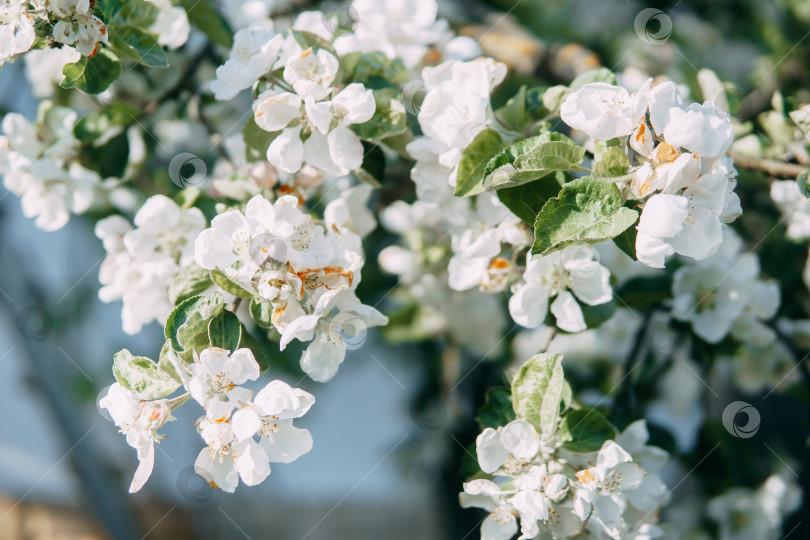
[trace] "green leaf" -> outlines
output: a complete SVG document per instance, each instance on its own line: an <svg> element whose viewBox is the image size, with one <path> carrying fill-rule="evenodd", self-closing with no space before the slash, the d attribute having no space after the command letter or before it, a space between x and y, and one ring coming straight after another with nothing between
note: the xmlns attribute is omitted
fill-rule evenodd
<svg viewBox="0 0 810 540"><path fill-rule="evenodd" d="M535 255L545 255L573 244L596 244L615 237L634 224L638 218L638 212L622 206L622 197L616 184L593 181L590 177L584 177L566 184L560 192L559 196L548 201L537 216L535 223L535 241L531 251Z"/></svg>
<svg viewBox="0 0 810 540"><path fill-rule="evenodd" d="M216 268L210 271L210 275L211 281L225 291L235 296L248 299L253 298L254 294L250 291L246 290L243 286L234 281L218 268Z"/></svg>
<svg viewBox="0 0 810 540"><path fill-rule="evenodd" d="M158 18L159 10L157 6L145 0L98 0L97 5L101 12L103 20L108 27L119 25L130 25L142 28L149 28Z"/></svg>
<svg viewBox="0 0 810 540"><path fill-rule="evenodd" d="M503 140L496 130L488 129L483 129L465 149L459 163L457 173L457 181L455 191L455 196L472 196L483 191L482 183L485 169L494 154L503 148Z"/></svg>
<svg viewBox="0 0 810 540"><path fill-rule="evenodd" d="M232 311L224 310L211 319L208 325L208 334L209 342L212 347L218 347L232 352L236 350L239 346L241 339L242 326L237 316Z"/></svg>
<svg viewBox="0 0 810 540"><path fill-rule="evenodd" d="M139 111L134 107L125 103L113 103L98 111L91 112L81 117L74 126L74 134L81 142L86 143L95 141L104 136L109 135L114 129L122 130L132 124Z"/></svg>
<svg viewBox="0 0 810 540"><path fill-rule="evenodd" d="M562 104L571 92L570 88L560 85L549 87L542 95L542 101L543 107L550 112L558 113Z"/></svg>
<svg viewBox="0 0 810 540"><path fill-rule="evenodd" d="M81 57L77 62L66 64L61 73L65 76L59 85L64 88L76 88L87 94L99 94L108 88L121 74L121 67L119 62L112 53L102 48L93 58Z"/></svg>
<svg viewBox="0 0 810 540"><path fill-rule="evenodd" d="M146 400L159 399L170 394L180 386L179 382L169 377L166 373L159 370L157 364L149 358L133 356L128 350L124 349L114 356L113 373L119 384L137 394L139 398Z"/></svg>
<svg viewBox="0 0 810 540"><path fill-rule="evenodd" d="M166 323L165 330L166 338L171 340L172 346L177 352L185 352L193 349L199 351L208 344L208 322L224 309L225 304L221 293L215 291L210 298L200 295L191 297L179 304L169 316Z"/></svg>
<svg viewBox="0 0 810 540"><path fill-rule="evenodd" d="M625 304L631 308L638 309L645 309L669 299L672 295L672 282L671 277L665 274L658 274L647 276L637 276L629 279L616 291L616 295Z"/></svg>
<svg viewBox="0 0 810 540"><path fill-rule="evenodd" d="M127 26L114 26L110 28L109 41L109 46L121 57L127 58L150 67L168 67L168 57L163 49L158 43L157 37L135 26L125 25Z"/></svg>
<svg viewBox="0 0 810 540"><path fill-rule="evenodd" d="M360 180L378 188L382 186L382 182L384 179L386 163L385 155L381 148L377 145L363 140L364 155L363 162L360 169L353 171L354 175Z"/></svg>
<svg viewBox="0 0 810 540"><path fill-rule="evenodd" d="M225 18L217 11L209 0L179 0L179 4L186 10L190 23L204 33L211 41L228 49L232 47L233 41L233 32Z"/></svg>
<svg viewBox="0 0 810 540"><path fill-rule="evenodd" d="M260 367L261 372L269 370L268 353L265 347L255 338L246 329L242 324L241 337L238 348L249 348L252 352L256 360Z"/></svg>
<svg viewBox="0 0 810 540"><path fill-rule="evenodd" d="M187 266L182 267L170 284L168 290L169 297L173 304L176 305L193 296L198 295L206 290L213 285L209 271L200 267L195 262Z"/></svg>
<svg viewBox="0 0 810 540"><path fill-rule="evenodd" d="M380 80L386 81L396 89L396 83L405 83L408 79L408 71L401 59L390 59L385 54L378 52L370 52L366 53L354 52L340 58L341 71L346 77L346 83L357 82L364 84L368 88L380 88Z"/></svg>
<svg viewBox="0 0 810 540"><path fill-rule="evenodd" d="M171 345L171 340L166 339L161 349L158 361L158 370L168 377L179 382L183 382L174 364L168 354L176 354Z"/></svg>
<svg viewBox="0 0 810 540"><path fill-rule="evenodd" d="M126 132L123 131L100 146L87 145L83 146L80 152L80 161L82 165L98 172L103 178L112 177L122 177L126 169L129 152L129 140Z"/></svg>
<svg viewBox="0 0 810 540"><path fill-rule="evenodd" d="M408 129L405 109L402 103L397 99L398 91L389 88L373 91L376 107L374 114L371 119L366 122L348 126L362 139L369 141L376 141L403 133Z"/></svg>
<svg viewBox="0 0 810 540"><path fill-rule="evenodd" d="M537 215L547 201L557 196L561 188L571 178L567 173L559 171L551 175L548 175L538 180L517 186L496 191L499 200L517 216L527 224L533 227Z"/></svg>
<svg viewBox="0 0 810 540"><path fill-rule="evenodd" d="M543 97L548 89L547 87L535 87L526 91L526 112L531 120L538 121L543 119L550 115L552 111L544 105L544 97Z"/></svg>
<svg viewBox="0 0 810 540"><path fill-rule="evenodd" d="M333 46L329 41L314 33L306 31L292 30L291 32L294 38L304 50L311 48L315 52L322 48L337 57L338 56Z"/></svg>
<svg viewBox="0 0 810 540"><path fill-rule="evenodd" d="M596 180L609 180L624 176L628 173L630 166L630 162L626 154L621 148L615 147L608 147L602 154L598 163L594 166L592 176Z"/></svg>
<svg viewBox="0 0 810 540"><path fill-rule="evenodd" d="M553 172L570 170L579 167L585 154L585 149L579 146L567 137L558 133L546 132L532 138L522 140L506 148L488 162L484 171L484 189L491 190L512 187L535 180Z"/></svg>
<svg viewBox="0 0 810 540"><path fill-rule="evenodd" d="M529 120L527 112L526 95L526 87L524 84L513 97L508 100L506 104L495 112L496 115L506 126L515 131L521 132L526 129Z"/></svg>
<svg viewBox="0 0 810 540"><path fill-rule="evenodd" d="M249 306L249 310L251 317L258 326L265 329L273 328L272 317L274 309L271 303L254 297L250 302Z"/></svg>
<svg viewBox="0 0 810 540"><path fill-rule="evenodd" d="M486 393L484 405L479 409L477 419L479 425L482 430L487 427L496 428L499 426L504 426L515 419L515 414L512 404L512 399L510 389L506 387L502 387L498 386L489 388Z"/></svg>
<svg viewBox="0 0 810 540"><path fill-rule="evenodd" d="M587 84L598 82L602 82L614 85L618 84L615 74L609 69L602 67L584 73L575 78L569 86L572 91L576 91L578 90Z"/></svg>
<svg viewBox="0 0 810 540"><path fill-rule="evenodd" d="M280 132L268 132L259 127L255 122L254 116L251 114L248 118L243 128L242 133L245 144L245 151L247 162L265 161L268 147Z"/></svg>
<svg viewBox="0 0 810 540"><path fill-rule="evenodd" d="M602 413L593 408L574 409L564 416L560 425L558 438L563 444L563 448L572 452L583 453L595 452L601 449L603 442L616 438L616 431Z"/></svg>
<svg viewBox="0 0 810 540"><path fill-rule="evenodd" d="M562 365L562 355L553 353L541 353L531 358L523 364L520 370L513 380L511 389L513 405L517 418L526 420L532 424L541 435L543 440L550 440L556 432L565 383Z"/></svg>
<svg viewBox="0 0 810 540"><path fill-rule="evenodd" d="M585 303L581 303L580 305L586 325L590 329L599 327L613 316L617 307L617 303L615 299L596 305L589 305Z"/></svg>
<svg viewBox="0 0 810 540"><path fill-rule="evenodd" d="M636 255L635 244L636 244L637 230L635 226L631 226L614 238L614 242L620 249L634 260L638 260Z"/></svg>

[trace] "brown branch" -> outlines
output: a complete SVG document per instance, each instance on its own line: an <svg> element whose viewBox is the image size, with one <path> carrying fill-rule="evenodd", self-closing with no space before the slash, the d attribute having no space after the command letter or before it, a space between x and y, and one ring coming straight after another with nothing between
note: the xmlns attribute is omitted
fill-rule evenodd
<svg viewBox="0 0 810 540"><path fill-rule="evenodd" d="M808 168L802 165L771 159L756 158L737 152L730 152L729 155L734 159L735 165L739 168L762 171L771 176L783 178L794 178L804 172Z"/></svg>

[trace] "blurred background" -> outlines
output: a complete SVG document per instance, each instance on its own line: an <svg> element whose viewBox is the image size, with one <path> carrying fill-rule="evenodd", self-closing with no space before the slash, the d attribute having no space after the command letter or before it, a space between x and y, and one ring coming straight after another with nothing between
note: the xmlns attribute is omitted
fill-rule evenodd
<svg viewBox="0 0 810 540"><path fill-rule="evenodd" d="M105 254L89 220L76 216L60 231L44 234L22 215L18 198L0 188L0 491L0 539L163 539L210 538L339 539L475 538L480 515L459 509L455 498L460 486L459 461L478 430L470 419L482 391L499 371L484 363L455 390L461 395L453 407L425 398L438 383L435 367L444 360L435 345L389 345L373 333L363 348L351 352L335 381L317 388L318 404L301 422L317 439L313 452L289 465L277 468L263 486L241 487L235 495L221 494L194 475L191 464L201 445L197 435L180 424L196 420L182 414L164 430L168 437L158 449L155 471L145 489L133 497L125 492L136 464L134 453L95 404L110 383L112 354L125 347L138 354L151 354L162 341L162 329L154 323L135 337L122 333L119 303L103 304L98 300L98 270ZM514 72L502 94L508 96L523 80L540 79L546 84L568 83L575 75L601 65L631 77L642 74L663 75L696 89L697 67L708 67L733 84L729 105L743 122L769 110L775 89L804 103L810 86L810 0L759 2L752 0L637 2L628 0L487 1L440 2L441 12L459 32L479 39L486 53L508 63ZM22 62L6 65L0 75L0 108L35 117L37 100L27 82ZM369 248L369 262L386 242ZM310 391L317 384L305 379L299 386ZM806 411L792 420L806 427Z"/></svg>

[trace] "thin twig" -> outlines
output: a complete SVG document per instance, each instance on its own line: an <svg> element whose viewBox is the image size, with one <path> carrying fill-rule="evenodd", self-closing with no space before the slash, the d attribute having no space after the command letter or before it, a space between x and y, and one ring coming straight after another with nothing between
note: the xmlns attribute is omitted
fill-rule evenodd
<svg viewBox="0 0 810 540"><path fill-rule="evenodd" d="M762 171L771 176L783 178L795 178L808 169L802 165L772 159L756 158L737 152L729 152L730 157L734 159L735 165L739 168Z"/></svg>

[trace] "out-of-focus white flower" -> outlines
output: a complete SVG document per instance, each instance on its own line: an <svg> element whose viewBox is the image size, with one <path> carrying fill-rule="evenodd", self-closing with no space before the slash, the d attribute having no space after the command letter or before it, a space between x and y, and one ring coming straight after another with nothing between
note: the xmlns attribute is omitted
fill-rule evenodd
<svg viewBox="0 0 810 540"><path fill-rule="evenodd" d="M83 167L75 160L79 143L73 134L73 127L77 120L77 113L67 108L56 107L46 101L40 108L40 119L36 124L32 124L18 113L8 113L3 119L2 125L4 136L0 137L0 171L4 176L4 185L12 192L20 196L24 215L31 218L36 217L36 225L43 230L52 231L59 229L67 223L70 213L80 213L89 209L92 204L95 190L100 184L101 180L97 173Z"/></svg>
<svg viewBox="0 0 810 540"><path fill-rule="evenodd" d="M187 42L190 32L190 26L186 11L182 6L175 6L168 0L146 0L158 8L158 14L156 20L149 29L153 32L158 35L158 44L167 47L172 50L180 48Z"/></svg>
<svg viewBox="0 0 810 540"><path fill-rule="evenodd" d="M398 0L377 1L373 0L354 0L351 4L352 11L358 20L354 22L353 32L338 36L335 42L335 48L341 56L354 51L369 52L381 52L391 59L401 59L407 68L413 68L421 62L430 46L444 40L448 40L452 34L445 19L437 19L438 6L435 0L418 0L414 1Z"/></svg>
<svg viewBox="0 0 810 540"><path fill-rule="evenodd" d="M789 180L781 181L777 180L771 184L770 195L780 212L787 220L787 237L793 240L802 240L810 238L810 201L795 181Z"/></svg>
<svg viewBox="0 0 810 540"><path fill-rule="evenodd" d="M779 538L784 518L799 506L802 496L799 486L786 474L772 475L756 490L744 488L734 488L708 502L707 516L719 525L719 539L724 540Z"/></svg>
<svg viewBox="0 0 810 540"><path fill-rule="evenodd" d="M732 229L726 227L724 245L718 253L712 257L691 265L684 265L676 271L673 282L673 294L674 300L673 315L678 319L691 322L694 333L710 343L717 343L729 333L741 341L766 344L774 339L774 332L761 322L774 316L780 304L780 291L777 283L759 281L759 262L755 254L740 254L742 242Z"/></svg>

